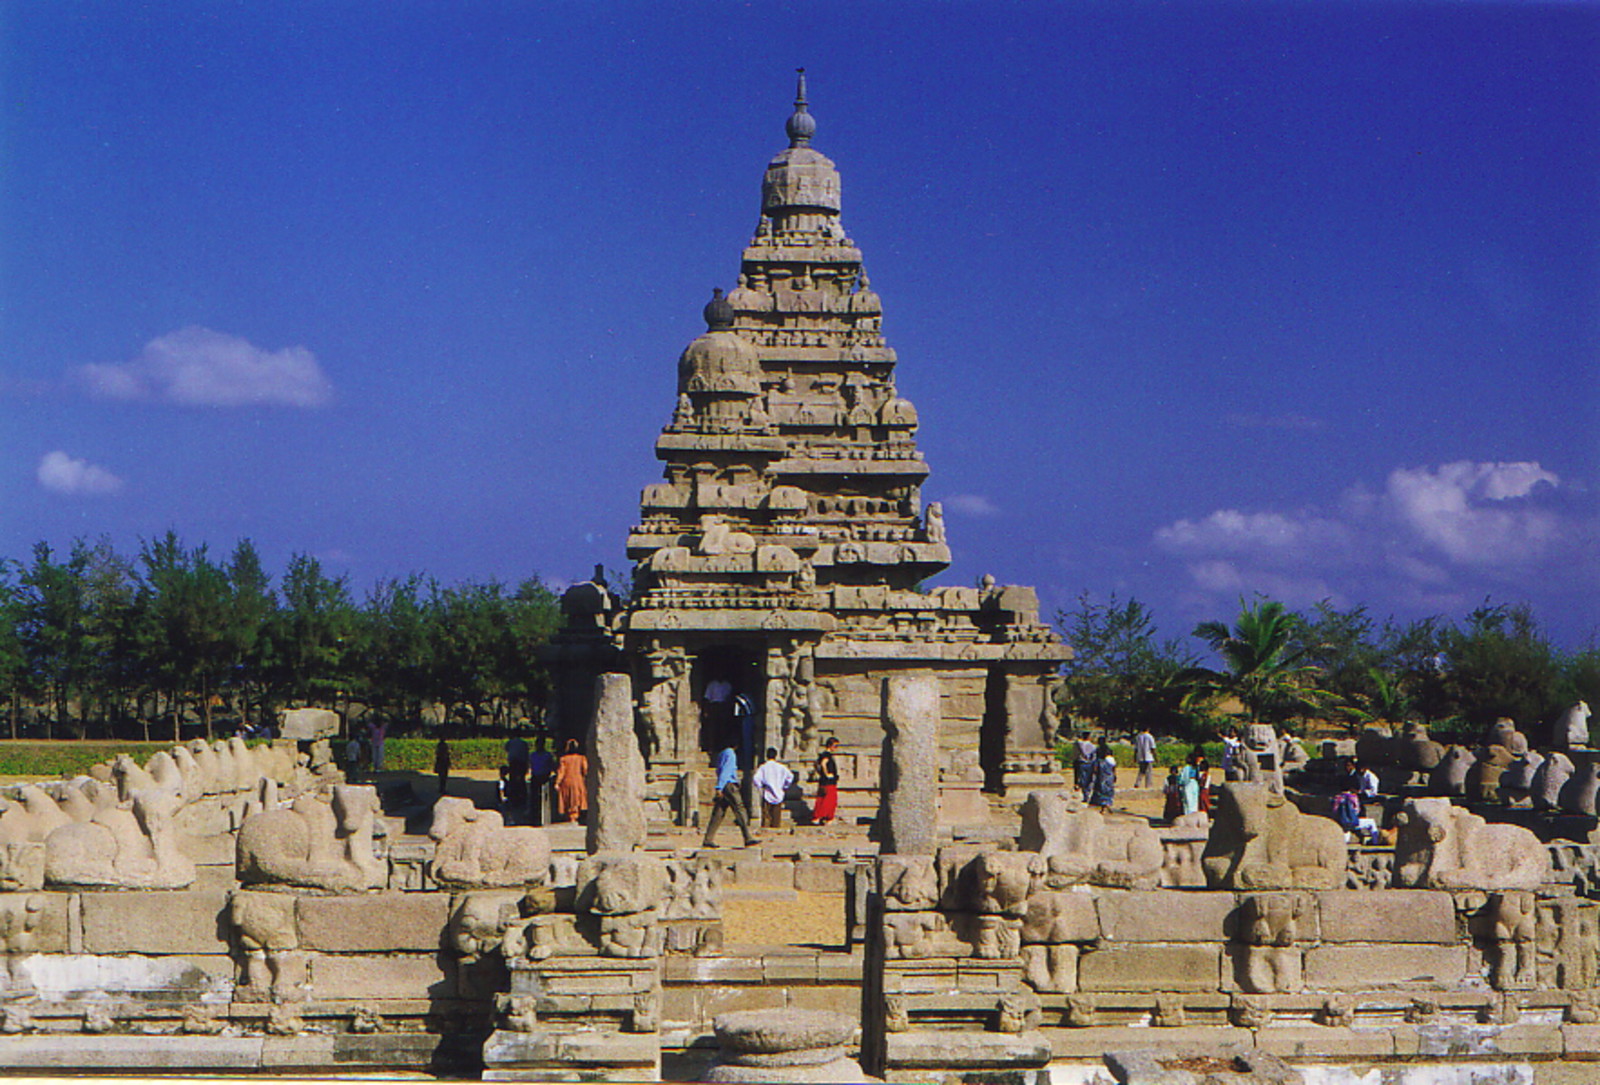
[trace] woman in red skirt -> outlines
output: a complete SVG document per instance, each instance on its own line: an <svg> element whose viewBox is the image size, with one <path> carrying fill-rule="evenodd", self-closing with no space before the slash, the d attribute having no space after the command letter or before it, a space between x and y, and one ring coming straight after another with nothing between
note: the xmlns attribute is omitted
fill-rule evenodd
<svg viewBox="0 0 1600 1085"><path fill-rule="evenodd" d="M839 771L835 755L838 744L837 738L831 737L825 741L824 749L816 761L815 772L819 787L818 796L813 815L813 825L829 825L835 820L838 795L837 790Z"/></svg>

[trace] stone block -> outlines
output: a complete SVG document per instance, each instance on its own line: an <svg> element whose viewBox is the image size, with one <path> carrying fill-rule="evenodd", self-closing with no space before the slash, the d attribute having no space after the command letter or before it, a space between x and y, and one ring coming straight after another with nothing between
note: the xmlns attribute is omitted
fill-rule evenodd
<svg viewBox="0 0 1600 1085"><path fill-rule="evenodd" d="M825 893L844 893L846 865L840 863L807 861L795 865L793 875L794 888L801 891Z"/></svg>
<svg viewBox="0 0 1600 1085"><path fill-rule="evenodd" d="M262 1067L262 1037L104 1035L28 1035L6 1036L4 1048L4 1067L11 1071L33 1069L57 1071L69 1067L79 1071L167 1071L190 1070L213 1073L226 1070L253 1071Z"/></svg>
<svg viewBox="0 0 1600 1085"><path fill-rule="evenodd" d="M226 932L227 894L213 891L162 891L84 892L81 896L84 952L92 954L226 954L229 949Z"/></svg>
<svg viewBox="0 0 1600 1085"><path fill-rule="evenodd" d="M1351 1059L1392 1057L1396 1052L1392 1033L1384 1029L1357 1029L1310 1025L1275 1025L1255 1031L1255 1043L1258 1048L1280 1057L1294 1059Z"/></svg>
<svg viewBox="0 0 1600 1085"><path fill-rule="evenodd" d="M1416 1046L1415 1054L1423 1058L1499 1055L1513 1055L1558 1056L1564 1053L1564 1042L1559 1025L1514 1024L1510 1026L1441 1022L1415 1026Z"/></svg>
<svg viewBox="0 0 1600 1085"><path fill-rule="evenodd" d="M709 958L667 957L663 963L663 976L668 982L715 983L760 983L763 975L761 959L756 957L723 957Z"/></svg>
<svg viewBox="0 0 1600 1085"><path fill-rule="evenodd" d="M929 1068L941 1071L999 1069L1018 1071L1028 1067L1044 1067L1052 1058L1051 1042L1040 1031L1032 1031L1015 1034L987 1032L917 1029L909 1032L889 1033L886 1037L886 1065L893 1069Z"/></svg>
<svg viewBox="0 0 1600 1085"><path fill-rule="evenodd" d="M853 986L833 985L809 987L805 986L788 988L789 1006L797 1009L826 1011L847 1015L859 1021L862 993L860 988Z"/></svg>
<svg viewBox="0 0 1600 1085"><path fill-rule="evenodd" d="M1195 945L1191 944L1153 945L1132 944L1101 947L1080 955L1078 965L1078 986L1081 991L1210 991L1219 989L1221 982L1221 945Z"/></svg>
<svg viewBox="0 0 1600 1085"><path fill-rule="evenodd" d="M767 984L780 983L813 982L817 979L816 959L809 954L801 956L781 955L770 955L762 958L763 979Z"/></svg>
<svg viewBox="0 0 1600 1085"><path fill-rule="evenodd" d="M854 953L822 953L817 956L817 972L818 980L824 983L838 981L859 985L862 979L863 957L859 951Z"/></svg>
<svg viewBox="0 0 1600 1085"><path fill-rule="evenodd" d="M1226 937L1224 928L1235 902L1232 893L1158 891L1101 891L1095 895L1102 936L1110 942L1223 942Z"/></svg>
<svg viewBox="0 0 1600 1085"><path fill-rule="evenodd" d="M442 999L451 997L455 990L452 962L448 965L441 954L427 955L396 955L381 957L330 955L317 955L310 959L311 988L313 997L320 1000L353 999L368 1001L375 999L416 998Z"/></svg>
<svg viewBox="0 0 1600 1085"><path fill-rule="evenodd" d="M226 1002L232 996L235 966L230 958L223 955L108 956L38 954L22 958L13 965L13 973L38 992L40 998L56 1000L81 997L85 992L153 997L164 1001L174 999L190 1002Z"/></svg>
<svg viewBox="0 0 1600 1085"><path fill-rule="evenodd" d="M1568 1024L1561 1026L1564 1039L1564 1051L1569 1057L1588 1059L1600 1059L1600 1024Z"/></svg>
<svg viewBox="0 0 1600 1085"><path fill-rule="evenodd" d="M795 864L788 861L741 860L734 863L732 881L742 887L795 888Z"/></svg>
<svg viewBox="0 0 1600 1085"><path fill-rule="evenodd" d="M1359 989L1404 986L1452 986L1464 980L1468 964L1466 947L1422 944L1390 944L1386 945L1323 945L1306 950L1303 980L1309 989Z"/></svg>
<svg viewBox="0 0 1600 1085"><path fill-rule="evenodd" d="M1321 938L1327 942L1362 942L1451 944L1457 940L1454 903L1450 893L1411 889L1395 890L1333 891L1317 894Z"/></svg>
<svg viewBox="0 0 1600 1085"><path fill-rule="evenodd" d="M1094 897L1083 892L1041 890L1030 894L1021 929L1021 938L1024 943L1039 944L1056 944L1094 941L1100 937L1101 929Z"/></svg>
<svg viewBox="0 0 1600 1085"><path fill-rule="evenodd" d="M1134 1044L1126 1027L1108 1025L1050 1030L1049 1034L1055 1059L1075 1059L1089 1057L1099 1061L1105 1052L1127 1049ZM1252 1033L1248 1030L1230 1026L1213 1027L1187 1026L1160 1029L1159 1034L1141 1033L1154 1046L1157 1035L1163 1048L1206 1053L1219 1052L1225 1047L1252 1046ZM1104 1081L1103 1076L1096 1076L1090 1081Z"/></svg>
<svg viewBox="0 0 1600 1085"><path fill-rule="evenodd" d="M406 893L385 891L352 895L298 898L296 907L301 947L330 953L429 952L440 949L448 919L451 897L442 893Z"/></svg>
<svg viewBox="0 0 1600 1085"><path fill-rule="evenodd" d="M706 987L697 990L697 1020L708 1024L718 1015L738 1010L775 1009L783 1008L787 1004L786 993L782 988L770 987Z"/></svg>

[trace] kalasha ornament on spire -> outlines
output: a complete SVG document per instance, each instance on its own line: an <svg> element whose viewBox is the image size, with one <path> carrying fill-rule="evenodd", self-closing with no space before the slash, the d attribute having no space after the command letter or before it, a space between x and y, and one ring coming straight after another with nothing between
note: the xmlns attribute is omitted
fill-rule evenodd
<svg viewBox="0 0 1600 1085"><path fill-rule="evenodd" d="M791 147L809 146L816 129L816 122L807 109L805 68L798 68L797 90L794 113L786 123L786 131L789 138Z"/></svg>

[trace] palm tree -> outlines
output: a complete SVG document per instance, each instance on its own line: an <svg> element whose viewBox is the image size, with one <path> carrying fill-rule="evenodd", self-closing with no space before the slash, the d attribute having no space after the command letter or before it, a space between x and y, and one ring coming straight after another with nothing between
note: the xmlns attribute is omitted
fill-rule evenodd
<svg viewBox="0 0 1600 1085"><path fill-rule="evenodd" d="M1186 705L1227 696L1237 697L1251 719L1274 723L1321 708L1329 695L1317 685L1318 669L1302 662L1308 651L1296 635L1300 623L1277 601L1262 598L1250 604L1241 600L1240 612L1232 627L1221 621L1202 622L1193 633L1221 656L1225 671L1195 670L1189 675L1190 691Z"/></svg>

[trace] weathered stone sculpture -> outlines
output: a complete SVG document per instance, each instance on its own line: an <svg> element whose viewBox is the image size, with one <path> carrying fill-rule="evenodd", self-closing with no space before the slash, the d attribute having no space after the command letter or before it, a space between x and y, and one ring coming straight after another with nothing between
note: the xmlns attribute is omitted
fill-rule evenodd
<svg viewBox="0 0 1600 1085"><path fill-rule="evenodd" d="M1143 820L1112 818L1085 807L1069 792L1031 792L1022 805L1019 849L1037 852L1046 858L1048 873L1059 878L1062 885L1080 882L1123 888L1154 888L1159 882L1165 852L1159 835Z"/></svg>
<svg viewBox="0 0 1600 1085"><path fill-rule="evenodd" d="M635 958L658 957L662 952L663 936L660 924L660 909L667 893L669 878L664 862L654 857L627 853L599 853L584 860L579 866L576 899L578 911L599 917L599 948L602 955Z"/></svg>
<svg viewBox="0 0 1600 1085"><path fill-rule="evenodd" d="M136 791L125 808L100 810L90 822L65 824L53 830L45 840L45 881L47 885L161 889L178 889L192 884L196 876L195 864L182 853L172 821L183 800L177 793L161 790Z"/></svg>
<svg viewBox="0 0 1600 1085"><path fill-rule="evenodd" d="M435 803L429 836L437 842L432 869L434 879L447 886L472 887L542 886L549 877L550 846L544 829L529 827L506 827L498 811L479 810L469 798L443 797Z"/></svg>
<svg viewBox="0 0 1600 1085"><path fill-rule="evenodd" d="M1582 764L1575 767L1573 773L1562 787L1559 796L1559 807L1566 812L1593 816L1597 813L1596 797L1600 792L1600 761L1586 757Z"/></svg>
<svg viewBox="0 0 1600 1085"><path fill-rule="evenodd" d="M1400 828L1397 840L1394 883L1397 888L1502 890L1535 889L1551 875L1547 849L1530 830L1507 824L1492 824L1443 798L1410 799L1396 820Z"/></svg>
<svg viewBox="0 0 1600 1085"><path fill-rule="evenodd" d="M1493 893L1478 918L1489 945L1490 983L1498 990L1528 990L1537 987L1536 908L1533 892L1512 890Z"/></svg>
<svg viewBox="0 0 1600 1085"><path fill-rule="evenodd" d="M1239 916L1239 934L1244 947L1236 958L1236 978L1242 989L1252 993L1296 992L1302 988L1302 955L1295 946L1298 936L1298 922L1307 904L1302 896L1294 893L1263 893L1247 896L1241 902Z"/></svg>
<svg viewBox="0 0 1600 1085"><path fill-rule="evenodd" d="M375 788L335 784L330 802L308 792L296 798L289 809L276 808L276 785L263 780L262 810L245 817L239 832L236 851L236 873L241 884L285 884L344 893L382 887L386 876L385 863L374 854L374 817L379 805Z"/></svg>
<svg viewBox="0 0 1600 1085"><path fill-rule="evenodd" d="M300 949L294 897L278 893L240 890L232 894L229 905L229 917L243 960L240 971L238 997L247 1002L284 1002L304 1000L309 980L307 954Z"/></svg>
<svg viewBox="0 0 1600 1085"><path fill-rule="evenodd" d="M633 725L632 684L627 674L607 673L596 679L594 725L590 732L588 785L592 812L586 833L586 847L590 853L631 851L643 844L646 836L645 792L646 770Z"/></svg>
<svg viewBox="0 0 1600 1085"><path fill-rule="evenodd" d="M1304 814L1264 784L1232 783L1221 787L1215 817L1202 859L1208 886L1214 889L1336 888L1344 883L1346 862L1344 834L1331 819Z"/></svg>
<svg viewBox="0 0 1600 1085"><path fill-rule="evenodd" d="M1500 801L1499 789L1501 777L1515 762L1516 756L1510 746L1498 744L1492 744L1480 748L1474 761L1468 770L1465 781L1466 794L1470 801L1491 802ZM1525 740L1521 745L1526 753Z"/></svg>
<svg viewBox="0 0 1600 1085"><path fill-rule="evenodd" d="M1519 804L1527 802L1530 797L1536 776L1545 759L1536 751L1530 750L1515 759L1500 777L1499 788L1501 798L1508 803Z"/></svg>
<svg viewBox="0 0 1600 1085"><path fill-rule="evenodd" d="M1431 794L1464 797L1467 793L1468 772L1476 759L1470 751L1458 745L1450 745L1429 777L1429 790Z"/></svg>
<svg viewBox="0 0 1600 1085"><path fill-rule="evenodd" d="M451 912L448 927L448 943L463 960L473 960L499 952L503 944L505 932L518 919L523 894L519 892L487 891L460 894Z"/></svg>
<svg viewBox="0 0 1600 1085"><path fill-rule="evenodd" d="M893 854L933 854L936 839L938 782L936 757L940 718L940 691L938 678L931 673L895 675L885 681L884 708L885 738L881 790L883 836L882 851Z"/></svg>
<svg viewBox="0 0 1600 1085"><path fill-rule="evenodd" d="M1554 724L1552 735L1552 745L1564 749L1587 747L1589 743L1589 727L1590 709L1586 702L1580 700L1562 712Z"/></svg>
<svg viewBox="0 0 1600 1085"><path fill-rule="evenodd" d="M1563 752L1553 750L1541 763L1535 771L1530 790L1534 806L1539 809L1550 810L1559 808L1561 791L1573 773L1574 766L1570 758Z"/></svg>

